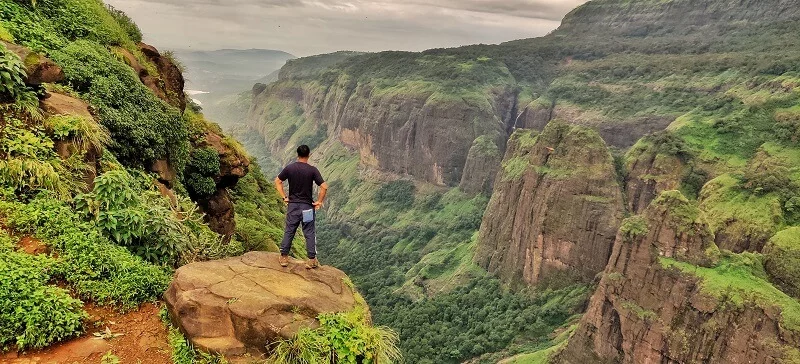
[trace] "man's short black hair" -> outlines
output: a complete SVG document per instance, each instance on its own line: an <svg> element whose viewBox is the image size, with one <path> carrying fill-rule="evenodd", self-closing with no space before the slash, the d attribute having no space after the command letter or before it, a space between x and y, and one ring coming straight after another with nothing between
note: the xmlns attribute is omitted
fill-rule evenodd
<svg viewBox="0 0 800 364"><path fill-rule="evenodd" d="M310 147L306 145L302 145L298 147L297 150L298 157L302 158L306 158L310 156Z"/></svg>

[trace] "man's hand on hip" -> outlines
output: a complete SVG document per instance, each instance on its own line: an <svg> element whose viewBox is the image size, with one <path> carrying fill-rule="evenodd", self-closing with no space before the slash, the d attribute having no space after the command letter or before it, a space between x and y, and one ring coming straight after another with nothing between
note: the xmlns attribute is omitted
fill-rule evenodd
<svg viewBox="0 0 800 364"><path fill-rule="evenodd" d="M313 205L316 211L317 210L318 210L324 206L324 203L320 201L316 201L318 202L314 202Z"/></svg>
<svg viewBox="0 0 800 364"><path fill-rule="evenodd" d="M289 203L289 199L288 197L284 197L283 200L283 201L287 206Z"/></svg>

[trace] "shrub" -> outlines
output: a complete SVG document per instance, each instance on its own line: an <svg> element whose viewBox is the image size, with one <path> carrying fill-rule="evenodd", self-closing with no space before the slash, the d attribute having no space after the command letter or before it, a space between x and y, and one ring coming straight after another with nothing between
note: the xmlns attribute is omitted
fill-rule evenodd
<svg viewBox="0 0 800 364"><path fill-rule="evenodd" d="M213 178L200 175L196 173L192 173L184 180L189 193L195 198L207 198L212 196L217 190L216 184Z"/></svg>
<svg viewBox="0 0 800 364"><path fill-rule="evenodd" d="M82 331L82 320L88 316L82 309L82 302L70 297L66 290L46 284L50 279L50 272L55 262L43 256L35 256L3 250L0 254L0 287L0 348L6 348L10 345L16 345L17 349L40 348L76 335Z"/></svg>
<svg viewBox="0 0 800 364"><path fill-rule="evenodd" d="M75 115L54 115L45 120L44 125L47 130L55 139L64 140L68 140L73 143L78 151L87 151L91 149L98 152L102 151L111 141L110 136L105 128L97 123L92 119Z"/></svg>
<svg viewBox="0 0 800 364"><path fill-rule="evenodd" d="M414 195L416 191L416 188L413 182L408 180L396 180L383 185L378 190L375 195L375 201L381 204L389 205L399 209L409 208L414 203Z"/></svg>
<svg viewBox="0 0 800 364"><path fill-rule="evenodd" d="M172 206L170 201L154 190L151 180L147 177L130 173L124 170L113 170L103 174L95 180L95 186L92 192L77 197L77 209L82 212L110 239L118 244L127 247L141 257L151 262L173 266L200 259L216 258L235 253L235 251L227 252L220 247L221 243L220 237L202 223L202 218L196 211L196 206L185 198L179 200L179 206Z"/></svg>
<svg viewBox="0 0 800 364"><path fill-rule="evenodd" d="M621 225L619 231L620 236L622 236L625 242L633 242L647 235L649 232L647 221L643 216L637 215L624 220Z"/></svg>
<svg viewBox="0 0 800 364"><path fill-rule="evenodd" d="M52 53L51 57L63 67L67 81L93 105L97 107L100 121L109 131L114 142L109 146L111 151L128 166L147 166L155 160L168 159L177 170L183 170L188 158L188 129L178 110L159 99L140 81L132 69L117 59L106 49L96 43L83 40L71 43L62 49Z"/></svg>
<svg viewBox="0 0 800 364"><path fill-rule="evenodd" d="M26 89L23 79L26 77L25 68L22 62L18 56L6 48L4 44L0 43L0 96L5 96L13 100L17 99L22 92Z"/></svg>
<svg viewBox="0 0 800 364"><path fill-rule="evenodd" d="M101 304L117 304L130 309L143 302L157 299L165 290L171 278L169 272L159 267L147 263L132 254L124 248L113 244L93 225L85 222L67 205L53 198L48 194L41 194L27 204L16 202L0 201L0 212L7 217L8 224L19 231L33 235L43 240L58 256L52 268L53 278L59 279L71 285L80 296Z"/></svg>
<svg viewBox="0 0 800 364"><path fill-rule="evenodd" d="M42 127L38 126L36 122L26 123L7 114L0 113L6 123L0 130L0 184L11 187L20 192L29 192L44 189L52 191L60 198L65 199L84 187L82 179L85 166L82 155L76 154L66 160L62 160L54 151L54 142L44 132Z"/></svg>
<svg viewBox="0 0 800 364"><path fill-rule="evenodd" d="M208 147L193 149L190 160L187 166L195 172L204 176L213 176L219 174L220 170L220 161L218 152L215 149Z"/></svg>
<svg viewBox="0 0 800 364"><path fill-rule="evenodd" d="M270 358L275 364L323 364L392 363L400 360L400 353L397 347L398 335L388 328L372 327L368 324L363 312L363 308L357 308L353 311L348 313L341 313L321 314L318 318L320 322L320 327L316 329L305 328L300 330L293 339L277 342L273 347L273 352Z"/></svg>

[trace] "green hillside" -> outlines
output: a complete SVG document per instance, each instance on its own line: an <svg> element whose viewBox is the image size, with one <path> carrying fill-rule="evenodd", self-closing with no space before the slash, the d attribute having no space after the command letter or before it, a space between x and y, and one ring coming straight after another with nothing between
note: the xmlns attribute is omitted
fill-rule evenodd
<svg viewBox="0 0 800 364"><path fill-rule="evenodd" d="M786 240L773 235L800 224L796 207L800 192L799 159L800 51L796 36L800 26L797 2L763 2L637 1L595 0L568 14L561 27L548 36L505 43L411 52L382 52L332 60L320 71L322 56L289 62L279 80L255 95L246 131L259 131L276 165L289 160L296 145L304 142L317 147L315 161L332 183L331 198L320 237L322 256L348 272L374 309L376 321L399 329L405 354L413 362L459 362L472 358L486 363L520 351L538 352L529 360L543 360L549 331L567 324L575 305L559 304L554 312L540 299L554 293L560 302L585 299L579 287L553 292L542 286L515 293L502 288L483 294L480 314L463 302L480 286L502 287L473 262L476 237L489 195L464 192L457 182L471 176L468 168L457 166L456 177L439 183L408 168L389 164L403 157L419 165L422 157L415 148L378 140L387 132L404 139L407 127L420 121L400 114L406 102L434 111L420 119L438 125L463 122L462 128L486 128L479 139L448 151L454 155L469 150L468 165L475 155L504 155L506 134L498 137L493 114L504 123L501 134L517 128L540 128L553 118L597 129L615 155L619 179L627 189L633 179L651 183L673 183L699 207L712 229L720 248L735 254L751 251L775 270L772 283L793 295L787 259L793 254ZM680 166L661 175L629 170L637 159ZM512 110L508 112L496 103L501 88L511 89ZM475 108L489 111L469 123L459 118ZM503 304L511 297L534 300L519 306ZM381 148L402 150L382 158ZM498 159L484 166L497 172ZM505 323L521 316L521 326ZM308 62L308 72L302 72L303 62Z"/></svg>

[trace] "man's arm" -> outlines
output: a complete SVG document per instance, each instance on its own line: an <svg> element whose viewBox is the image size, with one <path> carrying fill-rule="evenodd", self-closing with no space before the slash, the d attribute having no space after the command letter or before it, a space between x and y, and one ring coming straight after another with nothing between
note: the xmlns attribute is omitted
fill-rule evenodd
<svg viewBox="0 0 800 364"><path fill-rule="evenodd" d="M318 210L322 207L324 206L324 201L326 197L328 188L328 186L327 182L325 182L320 185L320 190L318 200L313 204L316 210Z"/></svg>
<svg viewBox="0 0 800 364"><path fill-rule="evenodd" d="M278 177L276 177L275 182L275 187L282 198L285 204L288 204L289 200L285 193L283 181Z"/></svg>

